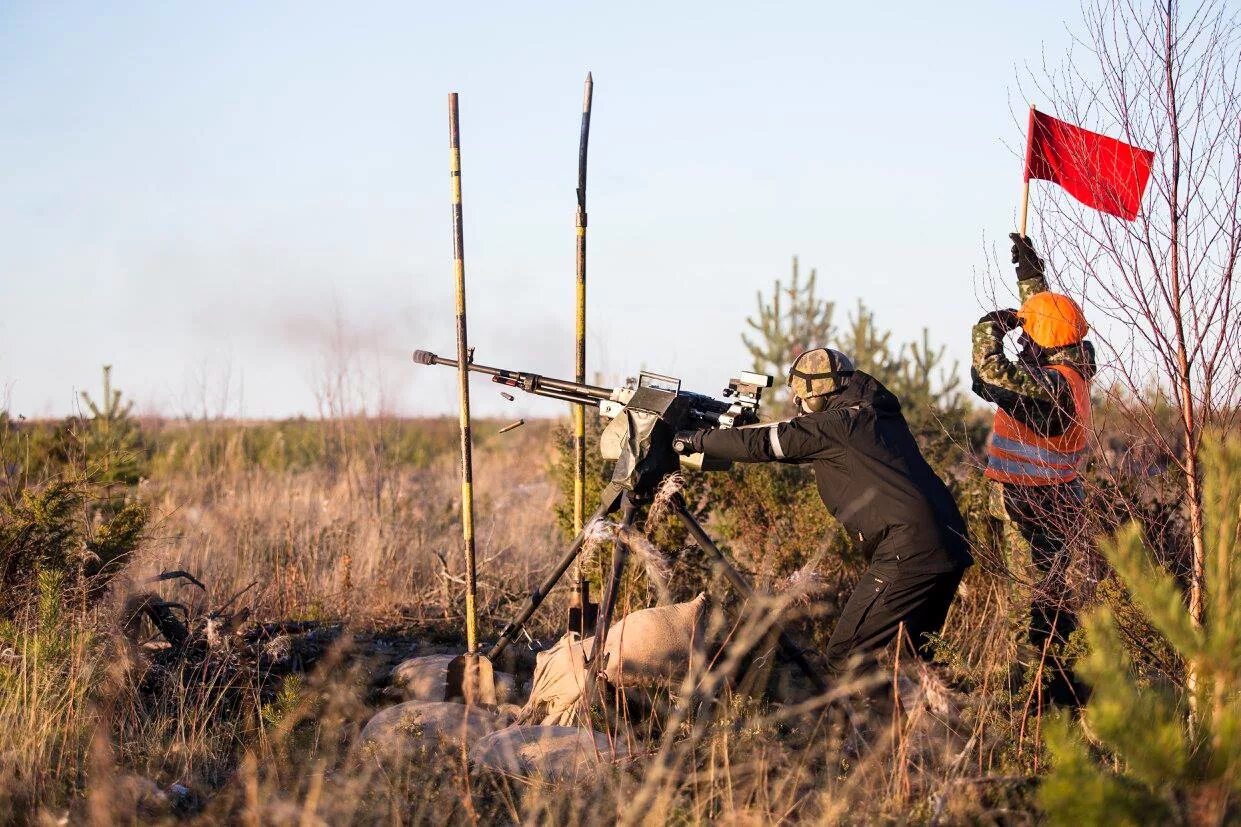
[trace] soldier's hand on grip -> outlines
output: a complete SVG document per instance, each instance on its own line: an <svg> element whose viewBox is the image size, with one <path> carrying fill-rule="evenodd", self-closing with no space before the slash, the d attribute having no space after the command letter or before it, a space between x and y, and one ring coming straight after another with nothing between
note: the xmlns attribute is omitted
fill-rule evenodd
<svg viewBox="0 0 1241 827"><path fill-rule="evenodd" d="M677 432L674 437L672 447L679 454L685 455L702 452L702 436L705 432L701 430L685 430Z"/></svg>

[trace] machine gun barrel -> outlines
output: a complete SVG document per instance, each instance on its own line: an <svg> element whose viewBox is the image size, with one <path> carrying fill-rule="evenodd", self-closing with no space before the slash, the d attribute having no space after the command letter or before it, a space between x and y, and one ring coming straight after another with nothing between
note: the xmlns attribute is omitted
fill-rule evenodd
<svg viewBox="0 0 1241 827"><path fill-rule="evenodd" d="M586 406L596 406L612 397L612 389L548 377L530 372L518 371L477 364L471 361L466 365L469 371L491 376L494 382L519 389L534 394ZM419 364L457 367L458 360L442 357L428 351L419 350L414 353L414 361Z"/></svg>

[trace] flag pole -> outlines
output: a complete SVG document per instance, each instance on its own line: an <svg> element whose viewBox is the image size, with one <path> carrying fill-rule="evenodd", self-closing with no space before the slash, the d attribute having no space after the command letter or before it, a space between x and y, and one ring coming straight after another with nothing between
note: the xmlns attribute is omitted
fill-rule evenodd
<svg viewBox="0 0 1241 827"><path fill-rule="evenodd" d="M1030 167L1034 126L1036 109L1034 104L1030 104L1027 134L1027 144L1023 172L1023 184L1018 232L1020 236L1027 237L1027 225L1030 184Z"/></svg>

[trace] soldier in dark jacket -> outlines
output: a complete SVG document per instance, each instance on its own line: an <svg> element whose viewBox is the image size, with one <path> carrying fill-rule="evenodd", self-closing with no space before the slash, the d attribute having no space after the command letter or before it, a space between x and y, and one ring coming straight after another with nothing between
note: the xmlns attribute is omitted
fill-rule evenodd
<svg viewBox="0 0 1241 827"><path fill-rule="evenodd" d="M804 352L790 368L789 384L802 413L792 419L757 428L701 430L679 435L687 450L736 461L802 463L811 465L822 501L866 556L869 566L846 603L825 652L831 671L844 671L853 655L873 653L892 641L902 626L920 655L928 657L928 637L941 629L964 571L971 563L964 521L948 489L925 461L903 416L898 399L874 377L853 369L850 359L837 351L821 348Z"/></svg>
<svg viewBox="0 0 1241 827"><path fill-rule="evenodd" d="M1084 337L1089 327L1079 306L1071 297L1048 291L1042 262L1029 238L1013 233L1012 259L1016 267L1022 309L993 311L980 319L973 329L973 391L996 408L985 473L989 481L991 514L1002 523L1009 567L1018 589L1018 602L1030 611L1024 669L1046 676L1048 698L1055 703L1075 706L1084 700L1085 688L1075 679L1060 654L1077 624L1066 577L1070 559L1068 539L1081 523L1083 495L1079 472L1085 458L1091 421L1090 383L1095 371L1094 350ZM1005 335L1021 328L1019 357L1012 361L1004 352Z"/></svg>

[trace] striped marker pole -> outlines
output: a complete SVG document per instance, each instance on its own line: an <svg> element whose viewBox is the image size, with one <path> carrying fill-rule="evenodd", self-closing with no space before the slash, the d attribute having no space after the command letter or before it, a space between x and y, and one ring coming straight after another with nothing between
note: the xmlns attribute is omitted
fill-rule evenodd
<svg viewBox="0 0 1241 827"><path fill-rule="evenodd" d="M472 654L477 652L476 573L472 478L472 447L469 400L468 367L470 357L467 339L460 152L460 141L457 93L449 93L450 164L455 281L456 285L456 327L461 449L462 526L466 569L466 599L467 651Z"/></svg>

